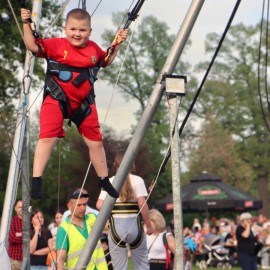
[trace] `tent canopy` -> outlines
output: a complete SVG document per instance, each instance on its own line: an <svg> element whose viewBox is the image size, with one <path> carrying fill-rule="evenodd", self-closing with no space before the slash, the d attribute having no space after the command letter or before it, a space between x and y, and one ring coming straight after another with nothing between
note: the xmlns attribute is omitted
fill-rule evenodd
<svg viewBox="0 0 270 270"><path fill-rule="evenodd" d="M262 201L226 183L224 183L218 176L212 175L204 172L193 178L188 185L182 187L182 206L183 212L188 212L217 211L221 210L226 211L226 210L241 211L257 210L262 208ZM172 195L170 194L157 203L156 208L162 211L171 211L173 208Z"/></svg>

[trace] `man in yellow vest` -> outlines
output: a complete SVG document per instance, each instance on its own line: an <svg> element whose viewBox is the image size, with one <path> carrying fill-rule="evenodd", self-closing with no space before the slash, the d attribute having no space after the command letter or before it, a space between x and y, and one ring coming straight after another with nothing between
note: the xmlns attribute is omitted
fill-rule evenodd
<svg viewBox="0 0 270 270"><path fill-rule="evenodd" d="M75 268L75 266L81 253L86 241L96 219L95 213L85 214L88 201L89 195L83 191L77 190L72 193L68 199L67 207L71 212L70 216L65 219L60 225L57 232L56 248L57 252L57 270L71 269ZM90 261L85 270L108 270L107 265L103 250L100 241L99 241L94 252Z"/></svg>

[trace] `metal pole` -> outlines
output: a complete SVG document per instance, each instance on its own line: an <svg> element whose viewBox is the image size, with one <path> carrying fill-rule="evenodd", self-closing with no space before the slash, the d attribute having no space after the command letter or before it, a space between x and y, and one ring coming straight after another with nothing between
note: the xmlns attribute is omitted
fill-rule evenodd
<svg viewBox="0 0 270 270"><path fill-rule="evenodd" d="M176 249L175 254L176 264L176 270L180 270L184 269L184 250L183 248L184 244L182 230L183 226L182 207L181 193L180 176L180 165L179 156L180 150L178 133L174 131L176 131L178 126L177 107L177 95L169 95L170 117L170 129L172 137L171 152L172 179L173 203L174 225L175 239L176 239L175 243Z"/></svg>
<svg viewBox="0 0 270 270"><path fill-rule="evenodd" d="M186 83L187 81L186 76L176 75L168 75L164 77L166 92L168 97L170 117L170 123L171 145L171 155L172 177L173 204L174 224L175 240L176 238L175 244L176 248L175 255L175 264L176 270L180 270L185 269L184 264L184 243L182 230L183 228L182 205L181 193L180 176L180 150L179 137L177 132L178 126L178 115L177 96L184 96L186 91Z"/></svg>
<svg viewBox="0 0 270 270"><path fill-rule="evenodd" d="M26 130L24 138L23 148L22 155L22 164L21 168L22 170L21 177L22 189L23 213L22 217L23 229L23 259L22 263L21 270L29 270L30 268L30 217L29 208L30 204L29 187L29 142L28 138L29 132L26 131L29 130L29 121L26 121L26 127L25 125Z"/></svg>
<svg viewBox="0 0 270 270"><path fill-rule="evenodd" d="M174 70L177 63L183 50L203 4L205 0L193 0L179 31L173 46L170 52L154 89L133 137L128 147L125 155L118 170L113 183L114 186L119 192L131 167L134 162L144 137L162 97L164 89L164 85L161 83L163 74L171 74ZM85 245L76 265L75 268L81 269L85 269L90 260L98 240L114 206L115 199L109 196L105 200L102 208L99 214Z"/></svg>
<svg viewBox="0 0 270 270"><path fill-rule="evenodd" d="M17 119L12 151L7 184L4 203L3 208L1 224L0 239L0 243L6 243L7 234L10 226L10 222L12 214L13 206L17 192L18 176L22 151L24 135L25 131L26 119L25 115L26 115L28 105L22 107L22 111L18 115ZM20 107L24 100L24 92L29 92L31 81L30 77L33 73L34 59L31 60L30 54L27 53L24 66L25 88L21 84ZM38 29L41 13L42 0L33 0L32 19L36 23L36 28ZM31 61L30 67L28 72L29 62ZM26 77L26 75L30 75Z"/></svg>

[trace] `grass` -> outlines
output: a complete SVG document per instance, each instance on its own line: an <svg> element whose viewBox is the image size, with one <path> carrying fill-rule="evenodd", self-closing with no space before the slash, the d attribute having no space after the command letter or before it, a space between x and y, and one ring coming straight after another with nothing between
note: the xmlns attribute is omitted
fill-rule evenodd
<svg viewBox="0 0 270 270"><path fill-rule="evenodd" d="M132 261L133 260L129 259L129 263L128 270L134 270ZM200 268L198 266L194 265L192 266L192 270L200 270ZM232 267L231 270L241 270L241 267ZM213 267L209 267L205 270L217 270L217 268ZM258 267L258 270L262 269L259 267Z"/></svg>

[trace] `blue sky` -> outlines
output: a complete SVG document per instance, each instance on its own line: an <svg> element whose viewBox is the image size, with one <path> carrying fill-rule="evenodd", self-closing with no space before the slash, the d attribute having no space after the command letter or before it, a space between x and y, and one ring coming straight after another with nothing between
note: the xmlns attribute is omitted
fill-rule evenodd
<svg viewBox="0 0 270 270"><path fill-rule="evenodd" d="M229 18L235 4L237 0L206 0L203 5L198 18L194 26L190 38L193 44L184 59L194 65L202 61L207 59L204 54L204 44L205 36L210 32L222 33ZM117 89L112 86L108 86L100 80L96 84L97 105L99 113L100 122L103 123L111 96L114 95L110 109L107 117L104 122L119 132L125 132L129 130L131 124L135 124L134 113L138 107L136 102L125 102ZM170 33L177 34L178 31L192 1L184 0L146 0L140 14L139 20L145 16L152 15L164 22L170 27ZM100 36L104 29L108 29L112 28L111 16L113 12L123 11L127 10L132 1L116 0L103 0L97 10L94 14L92 20L92 24L93 32L90 38L100 44L101 42ZM259 21L261 17L262 4L263 0L242 0L235 18L233 25L241 22L247 25L253 25ZM87 9L90 15L100 0L87 0ZM66 12L75 7L74 1L70 1L73 2L67 6ZM133 23L129 29L133 29Z"/></svg>

